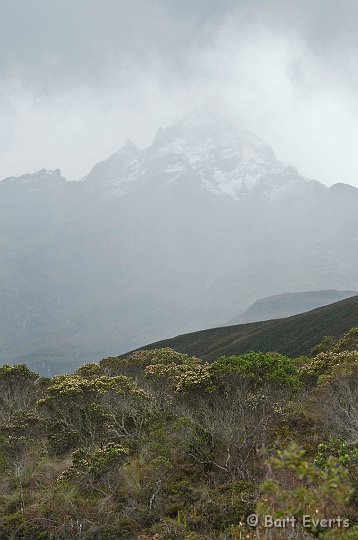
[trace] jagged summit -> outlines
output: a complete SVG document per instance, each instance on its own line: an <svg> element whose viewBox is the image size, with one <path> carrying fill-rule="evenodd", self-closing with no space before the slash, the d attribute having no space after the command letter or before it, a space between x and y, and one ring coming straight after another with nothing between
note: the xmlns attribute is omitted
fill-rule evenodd
<svg viewBox="0 0 358 540"><path fill-rule="evenodd" d="M109 191L123 196L143 182L150 182L154 190L156 186L171 186L185 179L187 186L190 178L205 191L214 195L225 196L238 200L245 198L258 191L266 197L286 196L289 186L307 182L293 168L277 161L272 148L254 134L248 131L238 129L229 119L202 106L194 109L164 128L159 128L153 142L148 148L138 149L131 141L127 141L119 151L104 161L97 164L84 180L89 189Z"/></svg>
<svg viewBox="0 0 358 540"><path fill-rule="evenodd" d="M200 176L203 189L215 194L224 194L237 199L247 196L258 181L276 167L276 159L272 149L252 133L240 130L224 117L209 110L205 107L200 107L193 110L174 122L168 127L159 131L151 149L159 155L175 155L183 157L196 174Z"/></svg>
<svg viewBox="0 0 358 540"><path fill-rule="evenodd" d="M129 156L138 154L140 151L138 147L130 140L128 139L120 149L119 151L114 154L114 155L118 157L123 156Z"/></svg>
<svg viewBox="0 0 358 540"><path fill-rule="evenodd" d="M223 116L204 107L197 107L174 122L166 128L159 130L152 146L161 153L170 152L184 154L192 165L204 160L230 159L234 158L238 161L257 161L271 163L276 161L273 150L253 133L241 130Z"/></svg>

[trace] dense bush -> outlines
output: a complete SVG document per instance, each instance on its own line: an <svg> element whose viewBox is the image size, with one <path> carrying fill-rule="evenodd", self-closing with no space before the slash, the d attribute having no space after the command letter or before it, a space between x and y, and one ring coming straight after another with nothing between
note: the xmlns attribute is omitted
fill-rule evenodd
<svg viewBox="0 0 358 540"><path fill-rule="evenodd" d="M256 531L246 526L246 517L256 511L281 516L289 513L298 517L305 513L323 517L339 512L350 520L350 530L296 529L294 538L344 538L356 538L358 451L358 352L346 345L355 341L356 332L336 343L326 340L325 347L313 358L296 360L274 353L250 353L239 356L220 357L212 364L169 349L138 351L125 358L107 358L96 364L85 364L74 373L43 380L23 366L3 366L0 370L0 539L163 540L234 540L267 536L262 527ZM287 538L287 531L272 530L270 538Z"/></svg>

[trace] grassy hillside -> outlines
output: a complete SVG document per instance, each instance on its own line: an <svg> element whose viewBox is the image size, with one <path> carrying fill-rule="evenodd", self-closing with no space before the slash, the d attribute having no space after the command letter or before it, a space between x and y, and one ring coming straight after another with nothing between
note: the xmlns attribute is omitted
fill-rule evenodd
<svg viewBox="0 0 358 540"><path fill-rule="evenodd" d="M310 311L317 308L357 295L357 291L343 290L318 290L314 291L309 291L279 294L260 299L255 302L247 309L244 312L228 321L229 325L239 324L284 318Z"/></svg>
<svg viewBox="0 0 358 540"><path fill-rule="evenodd" d="M180 352L195 355L210 362L221 355L242 354L251 350L262 351L274 351L294 357L309 355L312 350L325 336L330 335L340 337L351 328L358 325L358 295L333 304L302 314L282 319L210 329L178 336L147 345L144 349L170 347Z"/></svg>

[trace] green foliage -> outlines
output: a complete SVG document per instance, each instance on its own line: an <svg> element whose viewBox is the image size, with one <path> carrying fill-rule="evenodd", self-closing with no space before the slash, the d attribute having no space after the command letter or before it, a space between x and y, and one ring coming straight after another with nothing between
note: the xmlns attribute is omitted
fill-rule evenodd
<svg viewBox="0 0 358 540"><path fill-rule="evenodd" d="M36 438L20 436L0 436L0 465L3 472L10 472L14 470L25 461L30 452L35 449L41 456L43 452L42 443Z"/></svg>
<svg viewBox="0 0 358 540"><path fill-rule="evenodd" d="M118 468L123 467L129 453L129 449L119 444L113 442L109 442L101 448L97 449L92 452L81 448L72 453L72 464L58 477L58 482L66 482L87 477L87 481L90 483L103 481L103 477L110 472L118 473Z"/></svg>
<svg viewBox="0 0 358 540"><path fill-rule="evenodd" d="M85 364L81 366L81 367L77 369L75 373L80 376L84 378L91 378L101 376L102 372L100 365L96 364Z"/></svg>
<svg viewBox="0 0 358 540"><path fill-rule="evenodd" d="M3 366L0 370L0 499L1 539L26 539L137 540L239 540L263 537L263 530L251 531L245 526L246 516L256 511L277 516L312 514L323 517L334 515L348 516L352 524L358 523L358 434L356 410L358 373L358 351L328 350L310 359L294 360L280 354L254 352L238 356L222 356L211 365L197 358L165 349L138 351L125 358L106 358L98 364L85 364L73 374L58 375L50 379L40 379L24 366ZM344 538L342 531L312 529L308 531L295 530L297 540L319 537L335 540ZM271 531L271 538L286 539L286 531ZM346 538L357 538L357 527L346 532Z"/></svg>
<svg viewBox="0 0 358 540"><path fill-rule="evenodd" d="M335 345L336 341L333 336L325 336L320 343L313 348L312 353L313 356L316 356L321 353L325 353L331 351Z"/></svg>
<svg viewBox="0 0 358 540"><path fill-rule="evenodd" d="M28 436L30 435L35 436L39 436L43 430L43 426L38 414L34 411L15 411L7 420L3 420L0 424L0 433L5 435L24 436Z"/></svg>
<svg viewBox="0 0 358 540"><path fill-rule="evenodd" d="M163 349L143 350L139 350L126 357L111 357L101 360L99 366L104 373L113 376L113 375L124 374L134 376L142 373L144 368L151 365L182 364L188 364L192 359L196 362L200 362L200 360L196 358L191 359L188 355L176 352L176 351L170 348L161 348Z"/></svg>
<svg viewBox="0 0 358 540"><path fill-rule="evenodd" d="M238 525L244 520L246 516L254 512L257 496L258 487L253 483L242 481L235 481L217 485L210 489L203 491L201 496L196 505L196 512L203 520L208 519L212 524L214 530L220 531L223 527L228 531L232 525Z"/></svg>
<svg viewBox="0 0 358 540"><path fill-rule="evenodd" d="M32 372L24 365L16 365L12 366L6 365L0 366L0 418L8 418L16 411L27 411L36 402L36 393L35 386L38 375Z"/></svg>
<svg viewBox="0 0 358 540"><path fill-rule="evenodd" d="M54 418L50 418L47 423L46 427L47 431L47 440L50 452L54 454L61 455L75 447L78 443L78 434L76 430L70 427L67 423L62 420L58 420Z"/></svg>
<svg viewBox="0 0 358 540"><path fill-rule="evenodd" d="M354 327L349 331L340 339L337 342L334 346L333 351L336 352L349 351L353 351L358 349L358 327Z"/></svg>
<svg viewBox="0 0 358 540"><path fill-rule="evenodd" d="M16 381L21 381L36 380L38 377L38 375L29 370L27 366L23 364L19 365L10 366L6 364L0 367L0 382L6 381L8 384L12 384Z"/></svg>
<svg viewBox="0 0 358 540"><path fill-rule="evenodd" d="M143 410L147 408L149 396L144 390L140 389L134 381L122 375L111 377L102 375L93 379L76 374L71 376L67 374L54 377L51 384L47 388L43 397L38 401L37 405L43 419L47 419L48 442L53 452L59 454L70 450L90 440L95 443L112 436L113 431L120 437L119 431L128 434L128 429L134 429L137 420L143 421Z"/></svg>
<svg viewBox="0 0 358 540"><path fill-rule="evenodd" d="M349 474L349 479L353 488L352 497L352 501L357 502L358 500L358 443L348 443L341 439L330 436L325 442L318 444L315 457L314 463L323 468L327 467L327 465L332 457L337 461L337 463L345 467Z"/></svg>
<svg viewBox="0 0 358 540"><path fill-rule="evenodd" d="M357 471L358 461L358 444L348 444L342 440L333 437L329 437L327 442L318 444L314 463L322 467L326 467L330 457L334 457L339 464L349 469L353 467Z"/></svg>
<svg viewBox="0 0 358 540"><path fill-rule="evenodd" d="M145 392L137 388L134 382L125 376L119 376L113 377L101 376L94 379L88 379L78 375L58 375L53 378L52 385L48 387L46 395L38 403L42 406L56 400L77 397L86 399L91 396L97 396L112 391L118 395L125 394L131 394L142 398L146 397Z"/></svg>
<svg viewBox="0 0 358 540"><path fill-rule="evenodd" d="M354 327L344 334L342 338L338 339L331 336L325 336L322 340L313 350L313 355L317 356L317 355L321 353L325 353L329 352L336 353L347 351L356 351L358 348L358 327Z"/></svg>
<svg viewBox="0 0 358 540"><path fill-rule="evenodd" d="M322 352L310 360L300 368L300 374L303 380L313 381L315 383L323 384L329 380L332 376L352 373L358 369L358 351L349 351L337 352L331 351L329 352Z"/></svg>
<svg viewBox="0 0 358 540"><path fill-rule="evenodd" d="M257 514L262 515L271 515L277 518L284 516L294 516L297 520L297 531L302 527L302 519L305 514L319 520L342 515L352 492L352 487L349 481L349 474L346 468L342 466L341 461L331 456L326 459L323 468L311 460L305 458L305 451L293 444L287 448L279 451L268 462L270 474L268 479L263 482L261 490L261 497L257 506ZM310 530L314 533L326 532L313 526Z"/></svg>
<svg viewBox="0 0 358 540"><path fill-rule="evenodd" d="M296 361L280 354L276 353L270 353L253 352L238 356L223 356L217 359L213 364L213 370L216 372L225 372L231 374L239 374L248 379L252 380L255 385L261 384L265 381L272 381L287 384L293 388L299 388L299 381L297 365Z"/></svg>
<svg viewBox="0 0 358 540"><path fill-rule="evenodd" d="M208 391L212 391L214 387L212 379L212 374L210 366L193 359L182 364L171 363L159 364L152 364L146 367L144 371L145 376L152 381L167 385L173 392L186 392L197 389L202 389Z"/></svg>

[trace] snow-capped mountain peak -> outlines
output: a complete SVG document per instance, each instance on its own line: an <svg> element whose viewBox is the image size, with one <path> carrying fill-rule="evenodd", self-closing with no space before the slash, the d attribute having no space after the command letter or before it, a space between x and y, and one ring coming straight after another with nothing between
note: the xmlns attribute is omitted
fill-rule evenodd
<svg viewBox="0 0 358 540"><path fill-rule="evenodd" d="M186 178L186 186L189 179L203 190L219 196L226 195L238 201L255 193L268 198L275 198L287 195L293 185L296 191L298 185L307 184L307 181L300 176L295 169L276 160L273 149L254 134L245 130L240 130L228 119L203 107L197 107L165 128L159 128L152 144L146 149L138 149L131 141L127 141L119 151L104 161L97 164L85 179L85 184L92 189L101 189L122 196L139 186L144 181L153 186L171 186Z"/></svg>
<svg viewBox="0 0 358 540"><path fill-rule="evenodd" d="M234 124L225 118L201 107L195 109L178 120L174 121L169 127L159 130L150 149L151 155L172 157L177 156L177 161L186 161L194 173L200 177L201 185L203 189L217 195L224 194L238 200L248 197L254 190L259 190L269 197L275 197L284 192L283 187L295 180L303 180L293 168L277 161L273 151L270 147L252 132L238 129Z"/></svg>
<svg viewBox="0 0 358 540"><path fill-rule="evenodd" d="M208 160L214 162L221 158L225 160L229 159L237 161L257 161L271 163L276 162L274 152L254 134L247 131L241 131L224 117L213 113L205 108L201 107L194 109L180 119L173 122L169 127L159 130L151 148L162 154L171 152L185 155L194 167L198 163Z"/></svg>

